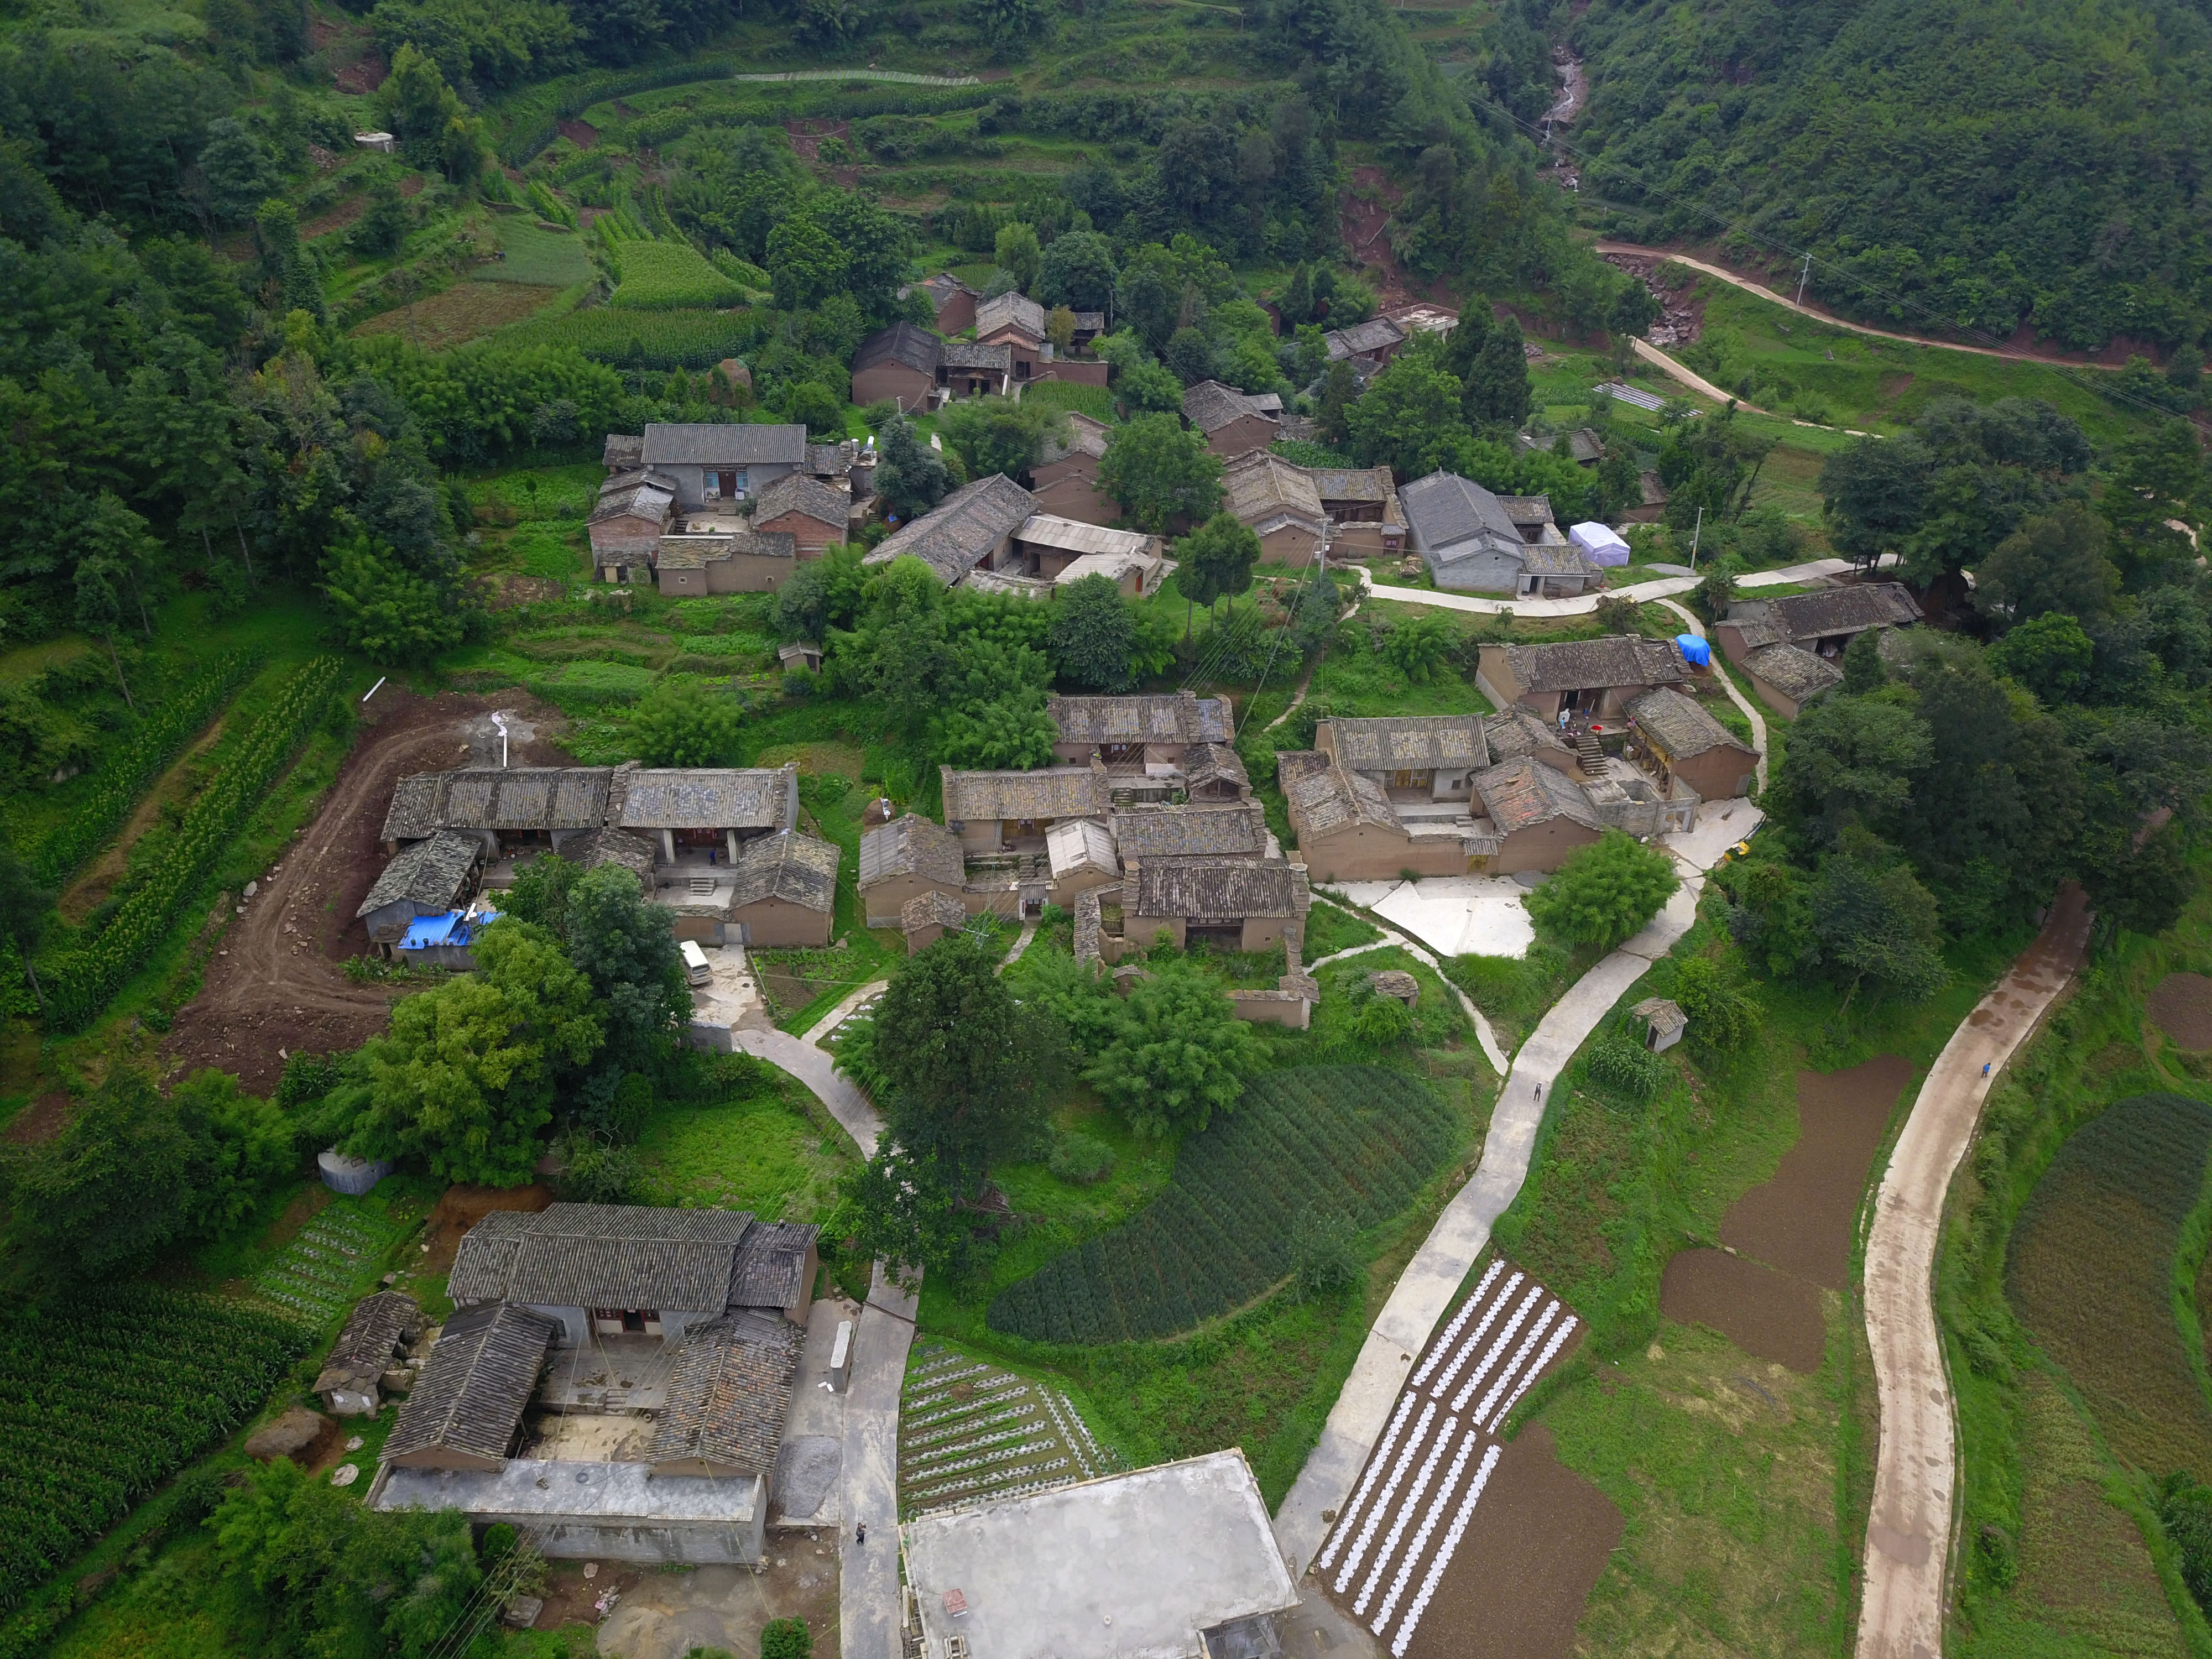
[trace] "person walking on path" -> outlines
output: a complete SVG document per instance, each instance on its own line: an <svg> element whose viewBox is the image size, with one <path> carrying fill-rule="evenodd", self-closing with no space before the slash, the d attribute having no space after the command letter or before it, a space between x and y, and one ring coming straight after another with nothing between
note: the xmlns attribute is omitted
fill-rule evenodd
<svg viewBox="0 0 2212 1659"><path fill-rule="evenodd" d="M866 1539L866 1526L864 1520L856 1525L856 1544L864 1546Z"/></svg>

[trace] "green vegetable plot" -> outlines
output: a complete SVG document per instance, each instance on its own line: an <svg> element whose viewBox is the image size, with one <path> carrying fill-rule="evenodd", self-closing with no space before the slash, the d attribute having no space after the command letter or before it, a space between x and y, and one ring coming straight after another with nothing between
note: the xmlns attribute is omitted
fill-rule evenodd
<svg viewBox="0 0 2212 1659"><path fill-rule="evenodd" d="M619 262L620 281L611 303L618 309L672 310L735 305L744 299L739 284L714 269L696 249L687 242L632 240L617 244L615 256Z"/></svg>
<svg viewBox="0 0 2212 1659"><path fill-rule="evenodd" d="M312 1343L310 1328L282 1315L198 1296L140 1286L94 1294L35 1311L14 1307L0 1317L0 1532L9 1546L0 1563L0 1607L13 1607L81 1547L214 1439L256 1412L282 1374Z"/></svg>
<svg viewBox="0 0 2212 1659"><path fill-rule="evenodd" d="M1054 1259L994 1299L986 1316L993 1328L1046 1342L1101 1342L1156 1339L1183 1331L1261 1296L1291 1272L1293 1235L1301 1219L1336 1215L1364 1230L1397 1215L1453 1154L1460 1132L1452 1107L1419 1081L1379 1067L1349 1066L1293 1068L1253 1081L1236 1109L1183 1144L1170 1186L1130 1222Z"/></svg>

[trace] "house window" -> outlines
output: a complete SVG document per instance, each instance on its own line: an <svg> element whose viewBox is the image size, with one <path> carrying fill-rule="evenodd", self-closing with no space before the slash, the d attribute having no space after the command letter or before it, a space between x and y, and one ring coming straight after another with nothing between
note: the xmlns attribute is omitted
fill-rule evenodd
<svg viewBox="0 0 2212 1659"><path fill-rule="evenodd" d="M1388 775L1388 787L1400 789L1425 789L1431 787L1434 775L1432 769L1404 769L1390 771Z"/></svg>
<svg viewBox="0 0 2212 1659"><path fill-rule="evenodd" d="M1145 746L1142 743L1102 744L1100 749L1101 757L1107 764L1141 763L1145 760Z"/></svg>

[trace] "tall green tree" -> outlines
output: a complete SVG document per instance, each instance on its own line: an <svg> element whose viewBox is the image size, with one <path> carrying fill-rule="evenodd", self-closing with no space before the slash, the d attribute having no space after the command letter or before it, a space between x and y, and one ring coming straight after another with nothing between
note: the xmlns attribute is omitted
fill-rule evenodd
<svg viewBox="0 0 2212 1659"><path fill-rule="evenodd" d="M1152 1138L1204 1130L1215 1112L1233 1109L1259 1057L1259 1044L1249 1024L1237 1018L1231 1001L1212 978L1179 963L1164 963L1133 985L1111 1036L1085 1074L1102 1096L1121 1110L1134 1133Z"/></svg>
<svg viewBox="0 0 2212 1659"><path fill-rule="evenodd" d="M1231 601L1251 588L1254 570L1262 550L1257 533L1226 510L1213 514L1194 531L1175 544L1178 562L1176 581L1187 601L1187 638L1192 620L1190 607L1200 602L1207 605L1210 611L1224 598Z"/></svg>
<svg viewBox="0 0 2212 1659"><path fill-rule="evenodd" d="M2000 628L2022 623L2051 612L2090 621L2108 614L2119 587L2119 574L2106 556L2107 538L2105 524L2080 501L2065 501L2045 516L2030 519L1994 548L1975 569L1975 607Z"/></svg>
<svg viewBox="0 0 2212 1659"><path fill-rule="evenodd" d="M901 415L886 422L880 434L880 459L876 470L875 489L886 513L902 520L913 518L936 506L950 489L950 477L943 458L922 440L910 422Z"/></svg>
<svg viewBox="0 0 2212 1659"><path fill-rule="evenodd" d="M658 681L635 707L629 725L629 736L638 759L655 767L720 767L735 765L739 755L741 718L738 702L732 692L715 690L694 676L674 676Z"/></svg>
<svg viewBox="0 0 2212 1659"><path fill-rule="evenodd" d="M1527 420L1534 404L1522 332L1516 318L1510 313L1488 328L1465 380L1462 408L1465 422L1479 429L1490 427L1517 427Z"/></svg>
<svg viewBox="0 0 2212 1659"><path fill-rule="evenodd" d="M1127 520L1151 533L1162 533L1178 515L1200 520L1212 514L1219 504L1222 466L1197 434L1186 429L1175 415L1163 413L1138 416L1112 430L1098 470L1099 487L1120 505Z"/></svg>
<svg viewBox="0 0 2212 1659"><path fill-rule="evenodd" d="M1016 287L1025 293L1033 289L1038 283L1043 252L1035 227L1024 222L1012 222L1000 228L994 239L994 258L996 264L1013 278Z"/></svg>
<svg viewBox="0 0 2212 1659"><path fill-rule="evenodd" d="M1526 906L1538 927L1564 941L1611 947L1638 932L1658 912L1680 884L1671 858L1661 849L1642 846L1620 830L1607 829L1596 842L1575 850L1547 881L1529 894Z"/></svg>
<svg viewBox="0 0 2212 1659"><path fill-rule="evenodd" d="M1388 465L1401 480L1418 477L1437 470L1455 453L1467 437L1458 416L1462 397L1461 383L1442 366L1442 351L1437 348L1416 349L1419 341L1402 349L1346 412L1346 420L1353 455L1364 465Z"/></svg>
<svg viewBox="0 0 2212 1659"><path fill-rule="evenodd" d="M658 1066L672 1054L681 1022L690 1015L692 1001L674 933L672 912L645 894L635 874L617 866L604 865L581 872L567 896L562 918L568 959L589 980L606 1037L604 1057L635 1071Z"/></svg>

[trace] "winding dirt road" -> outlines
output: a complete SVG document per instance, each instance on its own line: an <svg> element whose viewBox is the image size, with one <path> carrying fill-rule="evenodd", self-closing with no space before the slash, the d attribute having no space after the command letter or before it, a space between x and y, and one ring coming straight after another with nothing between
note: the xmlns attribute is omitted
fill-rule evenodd
<svg viewBox="0 0 2212 1659"><path fill-rule="evenodd" d="M166 1063L191 1071L210 1066L235 1073L255 1093L273 1090L290 1050L325 1053L349 1048L383 1028L397 992L347 979L342 963L368 949L356 912L384 863L377 842L392 787L404 773L498 762L498 744L487 717L494 708L537 714L527 697L418 696L386 684L361 712L362 730L314 819L240 905L209 963L199 996L180 1011L162 1049ZM509 758L514 764L568 764L566 755L539 738L514 744ZM558 718L545 711L541 731Z"/></svg>
<svg viewBox="0 0 2212 1659"><path fill-rule="evenodd" d="M2041 933L1954 1034L1923 1082L1881 1183L1866 1254L1863 1288L1867 1327L1878 1387L1881 1418L1879 1451L1867 1535L1856 1659L1941 1659L1956 1487L1956 1445L1951 1393L1932 1301L1934 1266L1947 1190L1971 1139L1992 1078L2030 1035L2081 966L2092 920L2083 892L2069 883Z"/></svg>

